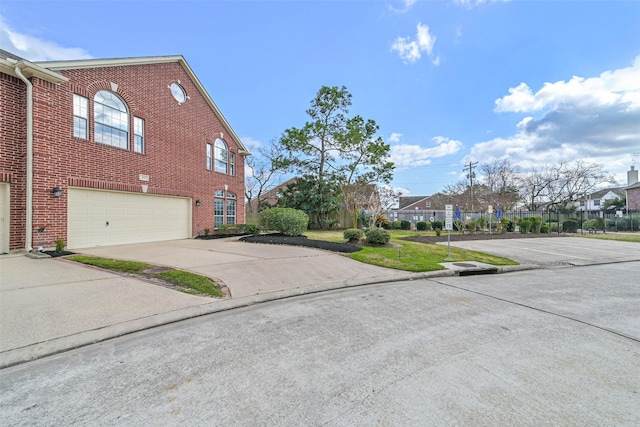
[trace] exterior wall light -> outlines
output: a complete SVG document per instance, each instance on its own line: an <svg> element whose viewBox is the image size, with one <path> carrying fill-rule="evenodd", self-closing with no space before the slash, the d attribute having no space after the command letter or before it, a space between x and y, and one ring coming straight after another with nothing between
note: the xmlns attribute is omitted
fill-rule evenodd
<svg viewBox="0 0 640 427"><path fill-rule="evenodd" d="M201 204L201 202L198 198L195 202L195 204L198 208Z"/></svg>
<svg viewBox="0 0 640 427"><path fill-rule="evenodd" d="M62 195L62 189L58 186L54 186L52 190L53 196L56 198L60 198Z"/></svg>

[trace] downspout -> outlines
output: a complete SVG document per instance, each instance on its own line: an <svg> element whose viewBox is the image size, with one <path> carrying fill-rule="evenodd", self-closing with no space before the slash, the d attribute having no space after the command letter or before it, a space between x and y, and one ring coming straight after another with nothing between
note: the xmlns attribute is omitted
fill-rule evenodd
<svg viewBox="0 0 640 427"><path fill-rule="evenodd" d="M24 65L23 63L18 63L15 68L15 73L27 85L27 168L26 173L27 177L26 190L26 233L25 250L30 253L33 249L32 244L33 216L33 84L22 74L21 69Z"/></svg>

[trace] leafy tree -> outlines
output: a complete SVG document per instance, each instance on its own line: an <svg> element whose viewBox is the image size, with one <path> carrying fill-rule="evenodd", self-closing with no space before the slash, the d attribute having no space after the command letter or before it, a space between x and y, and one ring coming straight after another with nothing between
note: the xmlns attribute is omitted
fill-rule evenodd
<svg viewBox="0 0 640 427"><path fill-rule="evenodd" d="M603 206L603 210L606 212L611 211L616 211L620 210L622 211L626 211L626 196L622 196L621 199L619 196L618 198L605 200L605 202Z"/></svg>
<svg viewBox="0 0 640 427"><path fill-rule="evenodd" d="M338 200L339 185L332 181L318 181L315 177L309 176L302 176L279 191L278 206L302 210L317 221L319 226L323 227L331 225L332 219L332 215L338 212L340 205Z"/></svg>
<svg viewBox="0 0 640 427"><path fill-rule="evenodd" d="M298 204L307 206L306 212L313 216L321 227L330 222L330 217L339 207L338 196L343 193L345 203L352 206L363 201L356 196L356 182L359 186L380 181L387 183L391 181L394 165L387 160L390 148L381 138L375 138L378 127L373 120L365 120L359 116L347 118L352 96L345 87L332 87L322 86L312 101L310 108L306 111L310 119L302 128L293 127L285 130L280 140L284 156L279 163L282 168L294 172L303 177L303 182L297 184L295 195ZM286 197L282 203L293 201L294 194L289 191L291 197Z"/></svg>

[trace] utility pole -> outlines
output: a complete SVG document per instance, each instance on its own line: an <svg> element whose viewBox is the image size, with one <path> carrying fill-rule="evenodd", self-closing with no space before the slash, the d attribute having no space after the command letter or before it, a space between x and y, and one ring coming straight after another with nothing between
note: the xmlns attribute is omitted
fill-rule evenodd
<svg viewBox="0 0 640 427"><path fill-rule="evenodd" d="M474 201L473 192L473 180L475 177L475 172L472 170L477 166L478 162L474 162L470 161L468 166L465 166L464 171L468 171L467 178L470 179L471 202L471 211L474 212L473 199Z"/></svg>

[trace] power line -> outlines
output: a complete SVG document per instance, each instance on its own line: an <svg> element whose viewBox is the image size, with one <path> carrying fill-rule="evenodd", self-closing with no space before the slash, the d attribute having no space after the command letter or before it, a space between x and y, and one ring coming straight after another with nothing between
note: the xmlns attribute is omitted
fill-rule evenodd
<svg viewBox="0 0 640 427"><path fill-rule="evenodd" d="M464 171L469 171L469 172L466 177L470 179L471 197L471 209L472 213L474 211L473 200L473 180L475 176L475 172L472 170L477 166L478 162L472 162L470 161L468 166L465 166Z"/></svg>

